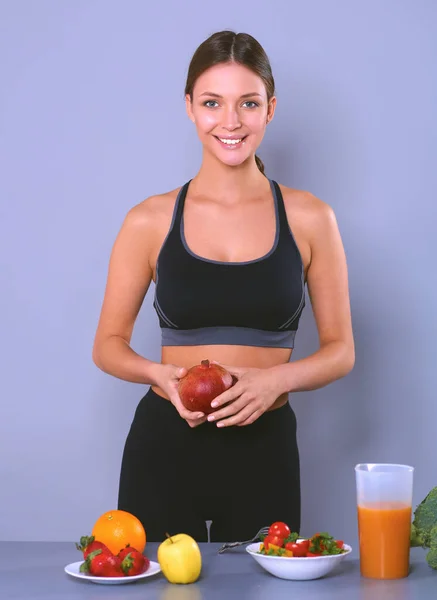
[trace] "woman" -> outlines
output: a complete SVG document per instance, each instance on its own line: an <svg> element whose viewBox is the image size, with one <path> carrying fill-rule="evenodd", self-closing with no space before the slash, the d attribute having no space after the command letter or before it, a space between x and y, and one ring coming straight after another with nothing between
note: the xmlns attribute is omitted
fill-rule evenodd
<svg viewBox="0 0 437 600"><path fill-rule="evenodd" d="M151 385L137 408L125 445L121 471L118 507L139 516L151 541L161 541L166 533L188 533L199 541L207 540L206 520L211 520L210 541L225 541L250 538L262 527L278 520L287 522L294 532L300 530L300 480L295 415L288 401L288 393L320 388L346 375L355 364L345 255L332 208L310 194L283 186L267 178L256 151L275 112L274 80L267 55L252 36L225 31L214 34L200 45L191 60L186 85L186 108L203 146L203 159L198 175L178 189L149 198L129 211L117 238L111 256L106 290L93 351L93 361L104 371L124 380ZM209 416L188 411L182 405L176 388L181 377L204 358L225 365L238 382L215 400L216 411ZM132 331L142 302L152 280L156 283L154 304L162 331L161 363L155 363L137 354L130 346ZM320 340L320 349L304 359L289 362L304 301L305 281L308 286Z"/></svg>

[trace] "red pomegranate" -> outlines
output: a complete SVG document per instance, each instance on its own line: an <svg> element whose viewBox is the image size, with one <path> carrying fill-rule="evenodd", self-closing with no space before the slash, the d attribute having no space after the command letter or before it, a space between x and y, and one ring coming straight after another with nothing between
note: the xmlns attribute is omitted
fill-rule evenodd
<svg viewBox="0 0 437 600"><path fill-rule="evenodd" d="M211 407L212 400L235 384L235 380L229 372L219 365L212 364L207 360L202 360L200 365L196 365L189 369L186 375L179 381L178 390L183 406L191 411L197 411L209 414L216 410Z"/></svg>

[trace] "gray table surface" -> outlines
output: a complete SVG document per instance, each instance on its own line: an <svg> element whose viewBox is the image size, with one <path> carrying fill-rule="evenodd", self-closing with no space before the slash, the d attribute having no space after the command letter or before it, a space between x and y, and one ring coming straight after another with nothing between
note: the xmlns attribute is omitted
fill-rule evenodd
<svg viewBox="0 0 437 600"><path fill-rule="evenodd" d="M267 573L241 548L220 555L216 552L221 544L211 543L199 544L202 553L203 565L201 576L196 583L188 585L169 584L161 573L132 584L109 586L78 580L66 574L63 567L82 558L73 543L43 542L0 542L0 600L97 600L101 599L122 600L138 599L147 600L258 600L302 598L306 600L320 599L377 600L419 600L437 597L437 572L429 568L425 560L425 550L418 548L411 551L411 573L406 579L391 581L380 581L361 578L359 571L359 564L356 559L346 558L334 573L322 579L304 582L281 580ZM146 547L146 553L151 560L155 560L158 544L152 543Z"/></svg>

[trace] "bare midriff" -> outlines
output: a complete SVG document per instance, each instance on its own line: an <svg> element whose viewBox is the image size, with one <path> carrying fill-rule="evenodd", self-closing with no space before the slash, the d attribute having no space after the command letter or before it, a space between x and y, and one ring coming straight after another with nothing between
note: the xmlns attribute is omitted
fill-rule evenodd
<svg viewBox="0 0 437 600"><path fill-rule="evenodd" d="M285 348L266 348L247 346L229 345L210 345L206 346L168 346L162 347L161 360L162 364L171 364L188 369L206 359L212 361L214 360L222 364L235 367L264 368L271 368L278 365L288 363L291 355L291 349ZM284 393L277 398L270 410L276 409L284 405L288 400L288 394ZM168 398L162 390L156 386L151 387L159 395L168 400Z"/></svg>

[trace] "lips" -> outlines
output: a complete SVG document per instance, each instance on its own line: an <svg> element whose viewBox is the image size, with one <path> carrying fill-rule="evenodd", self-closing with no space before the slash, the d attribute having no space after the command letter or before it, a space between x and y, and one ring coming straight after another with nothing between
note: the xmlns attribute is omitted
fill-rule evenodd
<svg viewBox="0 0 437 600"><path fill-rule="evenodd" d="M240 137L235 136L226 138L219 138L218 136L214 136L217 141L220 145L222 147L228 150L235 150L242 147L247 137L247 135ZM226 140L228 141L221 141Z"/></svg>

